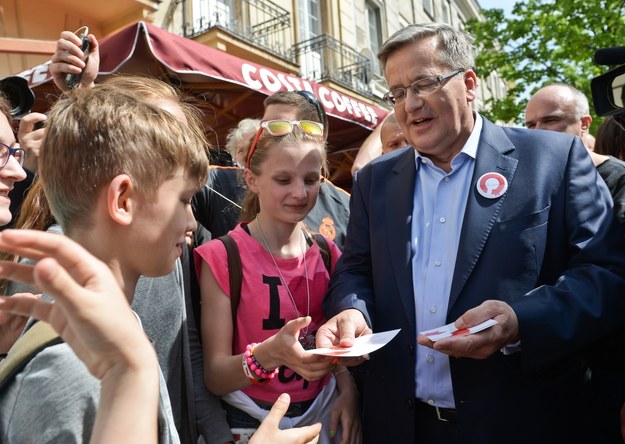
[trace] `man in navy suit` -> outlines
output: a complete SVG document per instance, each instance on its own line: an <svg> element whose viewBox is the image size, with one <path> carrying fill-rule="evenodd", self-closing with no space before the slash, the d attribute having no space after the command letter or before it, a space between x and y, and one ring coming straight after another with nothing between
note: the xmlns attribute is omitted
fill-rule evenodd
<svg viewBox="0 0 625 444"><path fill-rule="evenodd" d="M544 443L579 442L586 377L580 351L625 324L625 247L622 229L613 218L611 200L580 139L563 134L495 126L471 109L478 83L474 69L474 49L470 37L444 24L411 25L391 36L378 53L390 90L385 99L392 105L410 147L376 159L359 172L353 186L345 251L333 276L325 306L329 320L317 333L317 346L350 345L355 335L401 328L400 334L385 347L373 353L364 367L363 419L365 443ZM453 322L461 330L491 318L498 323L483 332L434 341L418 333Z"/></svg>

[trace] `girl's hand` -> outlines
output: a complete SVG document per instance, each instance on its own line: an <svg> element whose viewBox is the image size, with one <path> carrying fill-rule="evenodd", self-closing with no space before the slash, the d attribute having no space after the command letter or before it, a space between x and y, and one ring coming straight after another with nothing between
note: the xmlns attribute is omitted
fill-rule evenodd
<svg viewBox="0 0 625 444"><path fill-rule="evenodd" d="M325 376L331 369L332 363L323 357L305 352L299 341L300 334L300 330L305 328L311 323L311 318L309 317L303 317L290 321L274 335L255 347L255 355L261 364L267 369L272 369L284 365L296 372L305 379L309 381L319 380Z"/></svg>

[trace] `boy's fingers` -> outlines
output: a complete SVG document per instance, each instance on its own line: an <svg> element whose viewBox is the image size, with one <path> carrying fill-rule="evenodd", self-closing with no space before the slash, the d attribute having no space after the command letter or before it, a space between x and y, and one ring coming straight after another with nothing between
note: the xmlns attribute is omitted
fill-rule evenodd
<svg viewBox="0 0 625 444"><path fill-rule="evenodd" d="M309 426L303 427L297 429L301 432L300 436L303 441L301 442L308 444L313 444L318 442L320 432L322 427L320 423L317 423Z"/></svg>
<svg viewBox="0 0 625 444"><path fill-rule="evenodd" d="M84 296L84 289L75 282L63 267L60 266L54 258L44 258L35 266L35 279L38 287L45 293L54 296L56 301L62 304L67 303L73 306L77 306L76 300Z"/></svg>
<svg viewBox="0 0 625 444"><path fill-rule="evenodd" d="M270 412L266 418L263 422L270 426L274 426L277 428L279 423L286 413L290 404L290 396L286 393L282 393L273 405Z"/></svg>
<svg viewBox="0 0 625 444"><path fill-rule="evenodd" d="M62 235L33 230L5 230L0 233L0 251L4 251L30 258L37 261L47 257L55 257L60 266L68 271L79 283L83 283L93 276L93 269L102 270L102 263L88 253L82 246Z"/></svg>

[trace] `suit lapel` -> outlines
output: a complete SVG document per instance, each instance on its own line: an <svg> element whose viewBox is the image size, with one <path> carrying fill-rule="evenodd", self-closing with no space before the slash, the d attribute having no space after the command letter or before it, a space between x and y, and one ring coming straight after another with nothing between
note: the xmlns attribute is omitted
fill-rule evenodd
<svg viewBox="0 0 625 444"><path fill-rule="evenodd" d="M388 265L392 268L396 283L406 316L411 327L415 330L415 323L414 316L415 310L412 280L411 241L412 216L415 180L416 176L415 165L415 159L413 150L409 149L401 157L391 172L386 184L385 205L388 221L386 225L390 261Z"/></svg>
<svg viewBox="0 0 625 444"><path fill-rule="evenodd" d="M497 172L505 177L511 187L518 160L505 155L514 149L514 146L502 129L484 119L482 133L480 138L474 171L470 186L469 194L461 231L458 251L451 288L448 309L449 313L461 292L476 264L483 248L497 219L499 213L508 193L496 199L488 199L481 196L477 190L477 181L484 174L491 172Z"/></svg>

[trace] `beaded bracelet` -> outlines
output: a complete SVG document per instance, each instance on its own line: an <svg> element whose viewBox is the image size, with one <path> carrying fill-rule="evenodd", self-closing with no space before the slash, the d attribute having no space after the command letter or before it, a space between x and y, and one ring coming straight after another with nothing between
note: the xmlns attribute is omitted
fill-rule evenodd
<svg viewBox="0 0 625 444"><path fill-rule="evenodd" d="M242 367L245 374L249 381L253 384L262 384L270 381L268 380L270 379L258 379L255 374L251 371L248 365L246 356L244 355L242 358Z"/></svg>
<svg viewBox="0 0 625 444"><path fill-rule="evenodd" d="M246 363L250 370L255 374L257 378L262 380L266 379L269 380L274 378L277 373L278 373L279 369L277 368L270 372L263 367L258 361L254 355L254 347L258 344L253 343L247 345L244 357L246 359Z"/></svg>

